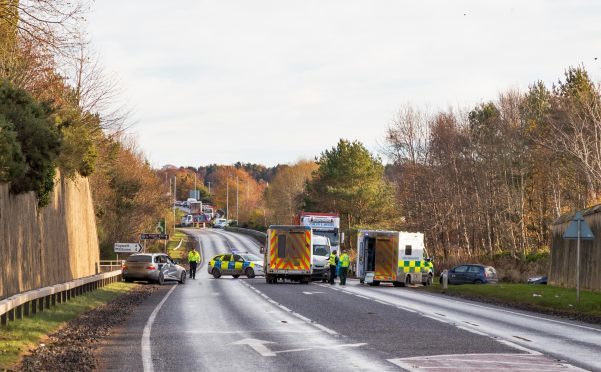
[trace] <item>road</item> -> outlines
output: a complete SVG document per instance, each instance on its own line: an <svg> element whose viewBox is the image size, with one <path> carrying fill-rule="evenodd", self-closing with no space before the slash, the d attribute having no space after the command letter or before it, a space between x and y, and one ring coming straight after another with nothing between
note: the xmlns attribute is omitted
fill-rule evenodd
<svg viewBox="0 0 601 372"><path fill-rule="evenodd" d="M206 272L206 260L214 255L236 249L259 254L259 245L249 237L222 231L188 229L189 233L198 239L204 260L196 279L190 280L184 285L166 285L151 297L121 329L110 337L98 353L102 370L162 371L182 369L200 371L262 370L266 371L419 370L424 367L430 370L556 370L577 369L601 370L601 328L585 324L422 293L412 288L366 287L351 279L346 287L316 283L305 285L294 283L266 284L263 278L248 279L225 277L214 279Z"/></svg>

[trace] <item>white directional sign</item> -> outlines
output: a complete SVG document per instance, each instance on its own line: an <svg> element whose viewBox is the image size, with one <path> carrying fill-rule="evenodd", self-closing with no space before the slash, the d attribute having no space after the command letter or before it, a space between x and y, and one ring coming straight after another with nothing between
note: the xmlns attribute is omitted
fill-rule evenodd
<svg viewBox="0 0 601 372"><path fill-rule="evenodd" d="M114 252L117 253L133 253L140 252L142 249L141 245L137 243L114 243Z"/></svg>

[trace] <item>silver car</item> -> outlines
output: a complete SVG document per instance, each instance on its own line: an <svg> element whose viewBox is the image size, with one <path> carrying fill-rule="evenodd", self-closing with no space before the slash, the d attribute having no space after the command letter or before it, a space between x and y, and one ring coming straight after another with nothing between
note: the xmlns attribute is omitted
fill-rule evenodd
<svg viewBox="0 0 601 372"><path fill-rule="evenodd" d="M147 281L151 283L155 282L162 285L165 281L170 280L178 281L180 284L184 284L186 280L186 270L167 255L163 253L137 253L128 257L122 269L122 276L126 282L131 282L135 280Z"/></svg>

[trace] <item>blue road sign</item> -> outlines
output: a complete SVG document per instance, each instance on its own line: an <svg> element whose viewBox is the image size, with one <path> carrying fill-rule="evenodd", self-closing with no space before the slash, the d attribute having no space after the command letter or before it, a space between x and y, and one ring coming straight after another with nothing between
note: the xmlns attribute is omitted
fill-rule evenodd
<svg viewBox="0 0 601 372"><path fill-rule="evenodd" d="M563 236L563 239L570 240L575 240L579 238L582 240L594 240L594 236L589 226L585 220L580 212L576 212L575 216L570 223Z"/></svg>

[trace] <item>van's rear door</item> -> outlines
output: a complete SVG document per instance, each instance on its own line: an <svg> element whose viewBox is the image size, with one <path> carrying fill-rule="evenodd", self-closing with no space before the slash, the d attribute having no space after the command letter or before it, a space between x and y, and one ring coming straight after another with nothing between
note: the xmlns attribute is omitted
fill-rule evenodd
<svg viewBox="0 0 601 372"><path fill-rule="evenodd" d="M374 279L380 281L396 281L396 276L398 264L398 236L393 235L376 236L375 257L375 275Z"/></svg>
<svg viewBox="0 0 601 372"><path fill-rule="evenodd" d="M275 228L270 230L269 266L274 272L283 273L311 273L312 254L311 239L311 228L299 226L298 228Z"/></svg>

